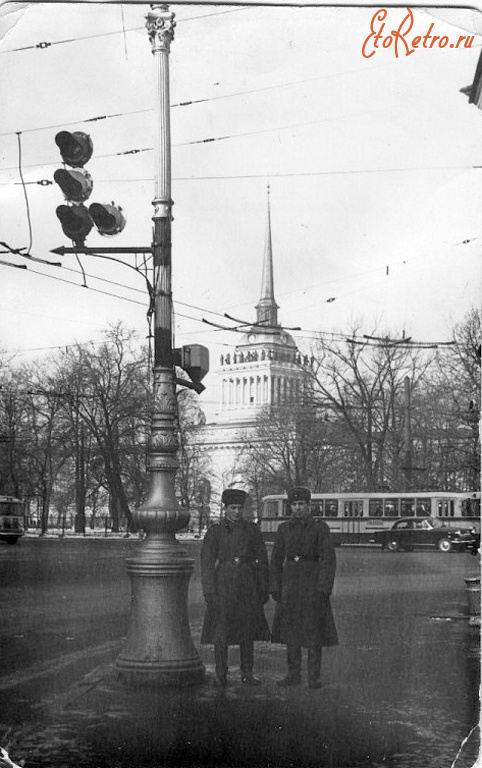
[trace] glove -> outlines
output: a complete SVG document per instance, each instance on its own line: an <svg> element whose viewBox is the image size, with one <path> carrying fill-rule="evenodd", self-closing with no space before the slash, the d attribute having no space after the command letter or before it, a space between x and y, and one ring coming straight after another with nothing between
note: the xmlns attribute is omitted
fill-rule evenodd
<svg viewBox="0 0 482 768"><path fill-rule="evenodd" d="M274 591L270 593L272 597L275 602L279 602L281 598L281 593L278 591Z"/></svg>

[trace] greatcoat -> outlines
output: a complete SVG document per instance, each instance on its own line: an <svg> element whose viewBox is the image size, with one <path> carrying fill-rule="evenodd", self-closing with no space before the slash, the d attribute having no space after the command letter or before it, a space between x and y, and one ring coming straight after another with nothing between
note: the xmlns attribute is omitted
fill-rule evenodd
<svg viewBox="0 0 482 768"><path fill-rule="evenodd" d="M201 552L201 571L203 591L207 604L200 644L210 644L215 643L231 645L260 640L270 640L270 635L264 612L263 605L269 600L269 571L266 547L257 524L243 520L235 523L224 519L209 528L205 535Z"/></svg>
<svg viewBox="0 0 482 768"><path fill-rule="evenodd" d="M320 645L331 646L338 644L338 638L329 597L332 591L336 566L335 552L329 528L326 523L309 516L303 519L293 518L280 525L275 537L270 566L270 592L280 597L276 606L272 632L272 642L304 647Z"/></svg>

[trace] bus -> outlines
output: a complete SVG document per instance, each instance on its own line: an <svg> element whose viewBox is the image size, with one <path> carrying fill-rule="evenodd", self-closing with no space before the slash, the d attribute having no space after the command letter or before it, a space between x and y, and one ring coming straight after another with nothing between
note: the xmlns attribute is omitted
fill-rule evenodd
<svg viewBox="0 0 482 768"><path fill-rule="evenodd" d="M480 529L480 492L412 492L408 493L313 493L311 499L311 509L315 518L324 520L328 525L332 533L335 545L348 544L367 544L372 540L375 532L390 528L396 520L402 517L432 517L440 520L446 525L460 529ZM272 541L281 522L289 520L290 510L285 494L263 496L261 513L257 518L265 541Z"/></svg>
<svg viewBox="0 0 482 768"><path fill-rule="evenodd" d="M16 544L19 538L23 537L25 530L25 507L24 502L17 498L10 496L0 495L0 540L5 542L10 545Z"/></svg>

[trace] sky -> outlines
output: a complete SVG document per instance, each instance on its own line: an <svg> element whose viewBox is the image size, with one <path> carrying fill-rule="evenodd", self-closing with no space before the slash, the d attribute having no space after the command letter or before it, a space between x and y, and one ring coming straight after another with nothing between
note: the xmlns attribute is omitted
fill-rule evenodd
<svg viewBox="0 0 482 768"><path fill-rule="evenodd" d="M445 12L444 19L422 10L413 10L413 29L406 39L431 32L456 42L461 34L475 34L471 48L417 48L410 56L380 46L369 59L362 52L376 8L287 8L172 5L177 25L170 56L173 224L173 282L176 346L197 342L210 348L212 370L240 338L235 332L220 331L202 320L233 326L222 316L226 312L247 322L255 319L255 306L260 296L269 183L276 300L282 325L302 328L292 335L306 349L317 334L349 333L356 322L359 332L409 336L416 341L441 342L452 339L451 328L480 303L482 113L459 91L472 83L482 42L482 26L475 11ZM28 265L26 271L0 264L0 350L14 354L20 363L76 342L99 341L108 325L121 321L145 341L147 299L142 277L131 269L135 257L121 257L126 266L91 256L54 256L52 248L70 246L54 213L63 196L57 184L47 184L62 161L54 137L59 130L82 130L91 134L95 152L87 167L95 181L91 201L121 204L128 224L121 234L108 240L93 231L87 246L150 246L153 215L156 78L144 17L150 6L37 3L0 18L0 240L13 249L30 247L31 256L63 266L32 262L10 253L0 253L0 261ZM408 9L388 9L385 32L398 28Z"/></svg>

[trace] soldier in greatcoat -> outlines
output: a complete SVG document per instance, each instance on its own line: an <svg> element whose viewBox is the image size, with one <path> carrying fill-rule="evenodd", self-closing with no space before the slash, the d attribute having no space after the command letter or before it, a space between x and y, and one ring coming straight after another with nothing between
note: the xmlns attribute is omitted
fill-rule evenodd
<svg viewBox="0 0 482 768"><path fill-rule="evenodd" d="M312 517L310 506L311 494L308 488L295 487L288 492L288 502L291 508L291 519L280 525L275 536L270 566L270 593L277 603L272 630L272 642L286 644L288 675L277 683L282 686L300 685L301 681L302 648L307 648L308 684L310 688L321 688L320 679L322 647L338 645L338 638L330 603L330 596L333 586L336 564L334 548L329 528L323 521L317 521Z"/></svg>
<svg viewBox="0 0 482 768"><path fill-rule="evenodd" d="M201 570L203 591L207 605L201 640L201 644L214 644L216 683L221 686L226 686L228 681L228 645L240 645L241 682L245 685L259 685L261 681L253 676L254 640L269 640L270 636L263 606L269 599L269 571L266 547L259 528L255 523L246 521L243 517L243 509L248 495L240 489L225 489L223 493L224 516L219 523L211 526L206 533L201 552Z"/></svg>

